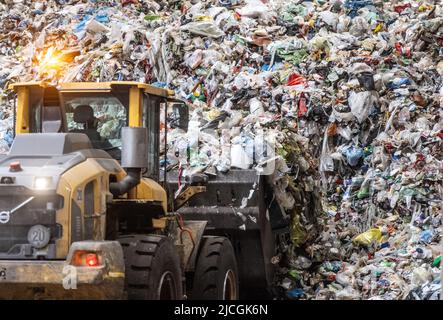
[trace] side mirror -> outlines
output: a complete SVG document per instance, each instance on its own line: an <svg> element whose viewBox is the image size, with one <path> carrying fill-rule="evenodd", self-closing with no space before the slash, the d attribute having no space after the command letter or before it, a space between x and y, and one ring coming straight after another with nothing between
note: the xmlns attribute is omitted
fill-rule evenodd
<svg viewBox="0 0 443 320"><path fill-rule="evenodd" d="M121 164L123 168L146 168L148 165L148 133L147 128L139 127L123 127L121 131L122 139Z"/></svg>

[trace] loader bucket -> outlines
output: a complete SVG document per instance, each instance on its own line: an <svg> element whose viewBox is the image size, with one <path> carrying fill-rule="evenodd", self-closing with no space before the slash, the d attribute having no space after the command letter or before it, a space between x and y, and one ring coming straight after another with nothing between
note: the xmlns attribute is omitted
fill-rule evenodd
<svg viewBox="0 0 443 320"><path fill-rule="evenodd" d="M251 289L257 290L269 287L272 281L273 273L273 267L270 262L271 258L275 255L275 226L271 220L277 220L277 225L279 219L271 219L276 213L270 213L268 209L273 206L273 197L271 191L265 182L265 177L258 175L255 170L231 170L226 173L218 173L216 177L210 177L206 187L207 191L196 195L177 211L187 220L201 220L208 221L205 234L214 235L227 235L233 243L235 249L240 272L241 283ZM167 189L170 197L173 197L178 188L178 174L175 170L167 173ZM265 279L266 283L261 283Z"/></svg>

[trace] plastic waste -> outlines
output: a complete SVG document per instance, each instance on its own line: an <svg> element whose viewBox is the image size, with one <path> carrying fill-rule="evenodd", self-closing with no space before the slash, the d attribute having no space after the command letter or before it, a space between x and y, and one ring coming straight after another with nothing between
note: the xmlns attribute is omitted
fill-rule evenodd
<svg viewBox="0 0 443 320"><path fill-rule="evenodd" d="M420 241L421 241L425 243L430 243L432 241L433 237L433 232L429 230L424 230L420 235Z"/></svg>
<svg viewBox="0 0 443 320"><path fill-rule="evenodd" d="M241 144L233 144L231 148L231 159L230 163L232 167L237 168L244 169L248 169L252 163L252 159L250 158Z"/></svg>
<svg viewBox="0 0 443 320"><path fill-rule="evenodd" d="M356 300L360 299L360 296L358 291L353 288L349 286L348 286L343 289L339 291L335 294L337 299L340 300Z"/></svg>
<svg viewBox="0 0 443 320"><path fill-rule="evenodd" d="M345 153L347 161L350 166L356 166L361 158L364 156L364 152L363 149L357 147L351 146L350 148L346 149Z"/></svg>
<svg viewBox="0 0 443 320"><path fill-rule="evenodd" d="M256 98L252 98L249 102L250 113L254 115L260 116L261 115L264 113L264 110L262 102L258 99Z"/></svg>
<svg viewBox="0 0 443 320"><path fill-rule="evenodd" d="M432 264L432 267L439 267L441 263L441 255L436 258L434 260Z"/></svg>
<svg viewBox="0 0 443 320"><path fill-rule="evenodd" d="M368 91L372 91L376 89L375 86L374 78L373 73L369 72L361 72L357 77L360 84L364 89Z"/></svg>
<svg viewBox="0 0 443 320"><path fill-rule="evenodd" d="M217 38L222 37L225 33L216 26L213 22L207 21L198 21L194 22L191 22L186 25L185 25L181 28L190 32L197 35L210 37Z"/></svg>
<svg viewBox="0 0 443 320"><path fill-rule="evenodd" d="M312 265L312 261L311 261L307 258L303 256L298 256L296 260L292 263L293 267L297 269L307 269Z"/></svg>
<svg viewBox="0 0 443 320"><path fill-rule="evenodd" d="M383 236L381 231L377 228L373 228L361 234L360 234L353 239L354 243L362 245L367 246L373 243L380 243L382 239Z"/></svg>
<svg viewBox="0 0 443 320"><path fill-rule="evenodd" d="M168 126L167 149L161 136L161 164L172 170L204 172L214 178L234 168L253 169L267 180L275 196L268 199L266 216L275 230L282 230L273 262L277 268L277 283L284 291L280 296L298 299L434 299L439 296L440 277L432 264L441 253L434 248L441 237L442 207L441 174L443 127L440 114L443 106L443 60L441 20L443 6L438 2L348 0L330 1L248 1L226 0L179 2L167 1L1 1L0 9L0 152L7 152L13 140L13 97L7 89L8 84L20 81L77 82L138 81L173 90L177 98L183 99L190 111L189 131L185 132L164 119L161 128ZM98 128L107 139L124 118L120 114ZM54 52L66 57L58 70L43 70ZM254 220L244 213L238 231L246 230L246 221ZM424 265L427 272L417 271L413 281L413 271ZM299 260L298 267L284 265Z"/></svg>
<svg viewBox="0 0 443 320"><path fill-rule="evenodd" d="M269 15L270 11L268 7L261 1L259 0L247 0L246 2L246 6L243 7L237 11L240 16L242 16L250 18L265 18Z"/></svg>
<svg viewBox="0 0 443 320"><path fill-rule="evenodd" d="M377 103L377 99L374 93L369 91L365 91L363 92L351 92L349 98L349 106L353 115L355 116L359 123L361 123L367 119L373 108L375 103Z"/></svg>
<svg viewBox="0 0 443 320"><path fill-rule="evenodd" d="M301 288L295 288L291 290L290 289L287 293L287 296L292 299L297 299L303 297L305 294L303 289Z"/></svg>
<svg viewBox="0 0 443 320"><path fill-rule="evenodd" d="M197 49L197 50L189 54L185 57L185 63L192 69L194 69L198 67L203 61L203 52L201 49Z"/></svg>
<svg viewBox="0 0 443 320"><path fill-rule="evenodd" d="M416 286L424 284L430 281L432 281L432 275L429 269L428 270L425 266L421 266L419 267L414 269L412 275L412 277L411 281L412 285Z"/></svg>

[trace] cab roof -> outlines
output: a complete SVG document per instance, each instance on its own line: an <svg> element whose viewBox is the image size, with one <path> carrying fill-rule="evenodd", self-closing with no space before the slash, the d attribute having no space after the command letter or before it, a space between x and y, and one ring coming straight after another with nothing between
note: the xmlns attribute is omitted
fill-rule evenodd
<svg viewBox="0 0 443 320"><path fill-rule="evenodd" d="M141 89L146 93L167 98L174 96L174 91L157 87L142 83L129 81L122 81L100 82L77 82L61 83L54 85L44 81L27 82L17 83L9 85L8 89L16 91L19 87L31 87L36 86L44 88L49 87L54 87L61 92L104 92L119 88L136 86Z"/></svg>

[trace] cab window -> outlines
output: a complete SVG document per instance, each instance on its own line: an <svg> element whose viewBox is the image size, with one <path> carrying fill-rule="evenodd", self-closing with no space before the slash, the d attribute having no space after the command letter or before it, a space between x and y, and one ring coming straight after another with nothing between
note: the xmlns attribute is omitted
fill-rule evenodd
<svg viewBox="0 0 443 320"><path fill-rule="evenodd" d="M108 94L99 95L97 94L89 94L82 93L80 94L63 94L63 103L66 113L68 132L74 132L87 134L90 139L94 148L101 149L109 151L115 149L121 149L121 128L128 125L127 106L115 96Z"/></svg>

